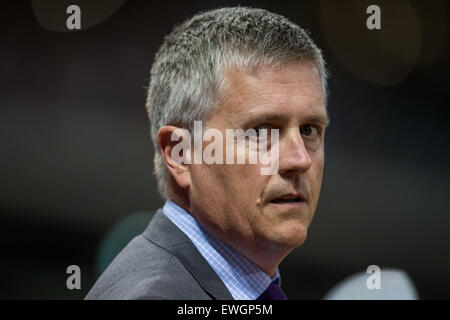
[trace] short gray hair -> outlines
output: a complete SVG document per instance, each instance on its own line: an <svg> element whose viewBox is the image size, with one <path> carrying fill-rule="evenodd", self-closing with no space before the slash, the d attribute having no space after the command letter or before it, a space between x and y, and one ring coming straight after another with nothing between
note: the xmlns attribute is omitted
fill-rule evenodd
<svg viewBox="0 0 450 320"><path fill-rule="evenodd" d="M305 59L314 63L320 75L325 96L327 92L327 73L321 51L313 42L306 31L283 16L261 9L242 7L218 9L198 14L176 27L164 40L156 55L151 71L146 105L151 127L151 137L155 148L154 163L154 170L158 183L158 188L163 198L167 199L169 195L169 174L159 150L157 135L160 128L167 125L175 125L192 131L194 120L206 121L211 112L222 101L227 84L224 74L224 69L232 67L247 69L261 65L279 66L289 61Z"/></svg>

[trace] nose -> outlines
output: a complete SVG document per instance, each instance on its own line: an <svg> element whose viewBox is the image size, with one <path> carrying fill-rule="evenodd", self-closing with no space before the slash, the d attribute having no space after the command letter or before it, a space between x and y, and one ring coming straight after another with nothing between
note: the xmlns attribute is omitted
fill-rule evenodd
<svg viewBox="0 0 450 320"><path fill-rule="evenodd" d="M312 165L312 160L310 154L306 148L303 140L299 130L294 128L285 133L284 139L280 139L279 160L279 170L280 175L294 175L306 172Z"/></svg>

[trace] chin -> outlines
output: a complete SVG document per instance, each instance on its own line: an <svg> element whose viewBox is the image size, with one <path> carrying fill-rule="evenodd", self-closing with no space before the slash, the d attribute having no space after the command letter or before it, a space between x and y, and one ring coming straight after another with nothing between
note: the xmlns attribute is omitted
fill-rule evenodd
<svg viewBox="0 0 450 320"><path fill-rule="evenodd" d="M307 237L307 227L300 223L291 223L287 226L274 231L268 240L271 244L271 246L279 249L286 250L291 250L302 245L306 241Z"/></svg>

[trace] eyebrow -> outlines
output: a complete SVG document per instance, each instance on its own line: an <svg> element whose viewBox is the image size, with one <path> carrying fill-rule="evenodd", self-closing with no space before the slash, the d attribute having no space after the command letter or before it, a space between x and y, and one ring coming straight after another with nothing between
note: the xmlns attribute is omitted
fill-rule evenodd
<svg viewBox="0 0 450 320"><path fill-rule="evenodd" d="M330 121L328 114L324 115L316 115L306 116L305 121L307 122L318 123L326 127L329 125Z"/></svg>
<svg viewBox="0 0 450 320"><path fill-rule="evenodd" d="M246 123L261 123L275 121L288 121L291 117L287 115L281 114L267 113L265 114L261 114L253 116L250 116ZM329 126L330 120L328 114L322 115L324 114L311 114L313 115L308 115L303 118L303 122L309 122L313 123L320 124L325 127Z"/></svg>

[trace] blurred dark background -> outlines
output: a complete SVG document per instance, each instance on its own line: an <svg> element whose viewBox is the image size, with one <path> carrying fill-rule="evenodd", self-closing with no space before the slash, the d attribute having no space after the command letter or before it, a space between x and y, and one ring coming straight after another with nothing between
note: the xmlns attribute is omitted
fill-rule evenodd
<svg viewBox="0 0 450 320"><path fill-rule="evenodd" d="M331 121L326 140L326 167L320 203L306 243L290 254L280 266L284 289L290 298L320 299L340 280L373 264L403 269L410 275L423 299L450 299L450 189L449 114L449 4L445 1L196 1L192 3L169 1L153 3L141 1L40 1L3 1L0 6L0 238L2 252L0 267L0 299L79 299L84 297L98 276L102 244L112 228L137 212L152 212L164 204L157 193L152 163L153 153L144 105L149 72L156 50L173 26L198 12L224 6L241 5L264 8L284 15L310 31L312 37L323 50L331 75L329 109ZM65 31L66 6L77 3L81 8L82 31ZM66 267L79 264L82 273L81 290L68 290L66 286ZM381 7L381 30L368 30L366 9L372 3Z"/></svg>

